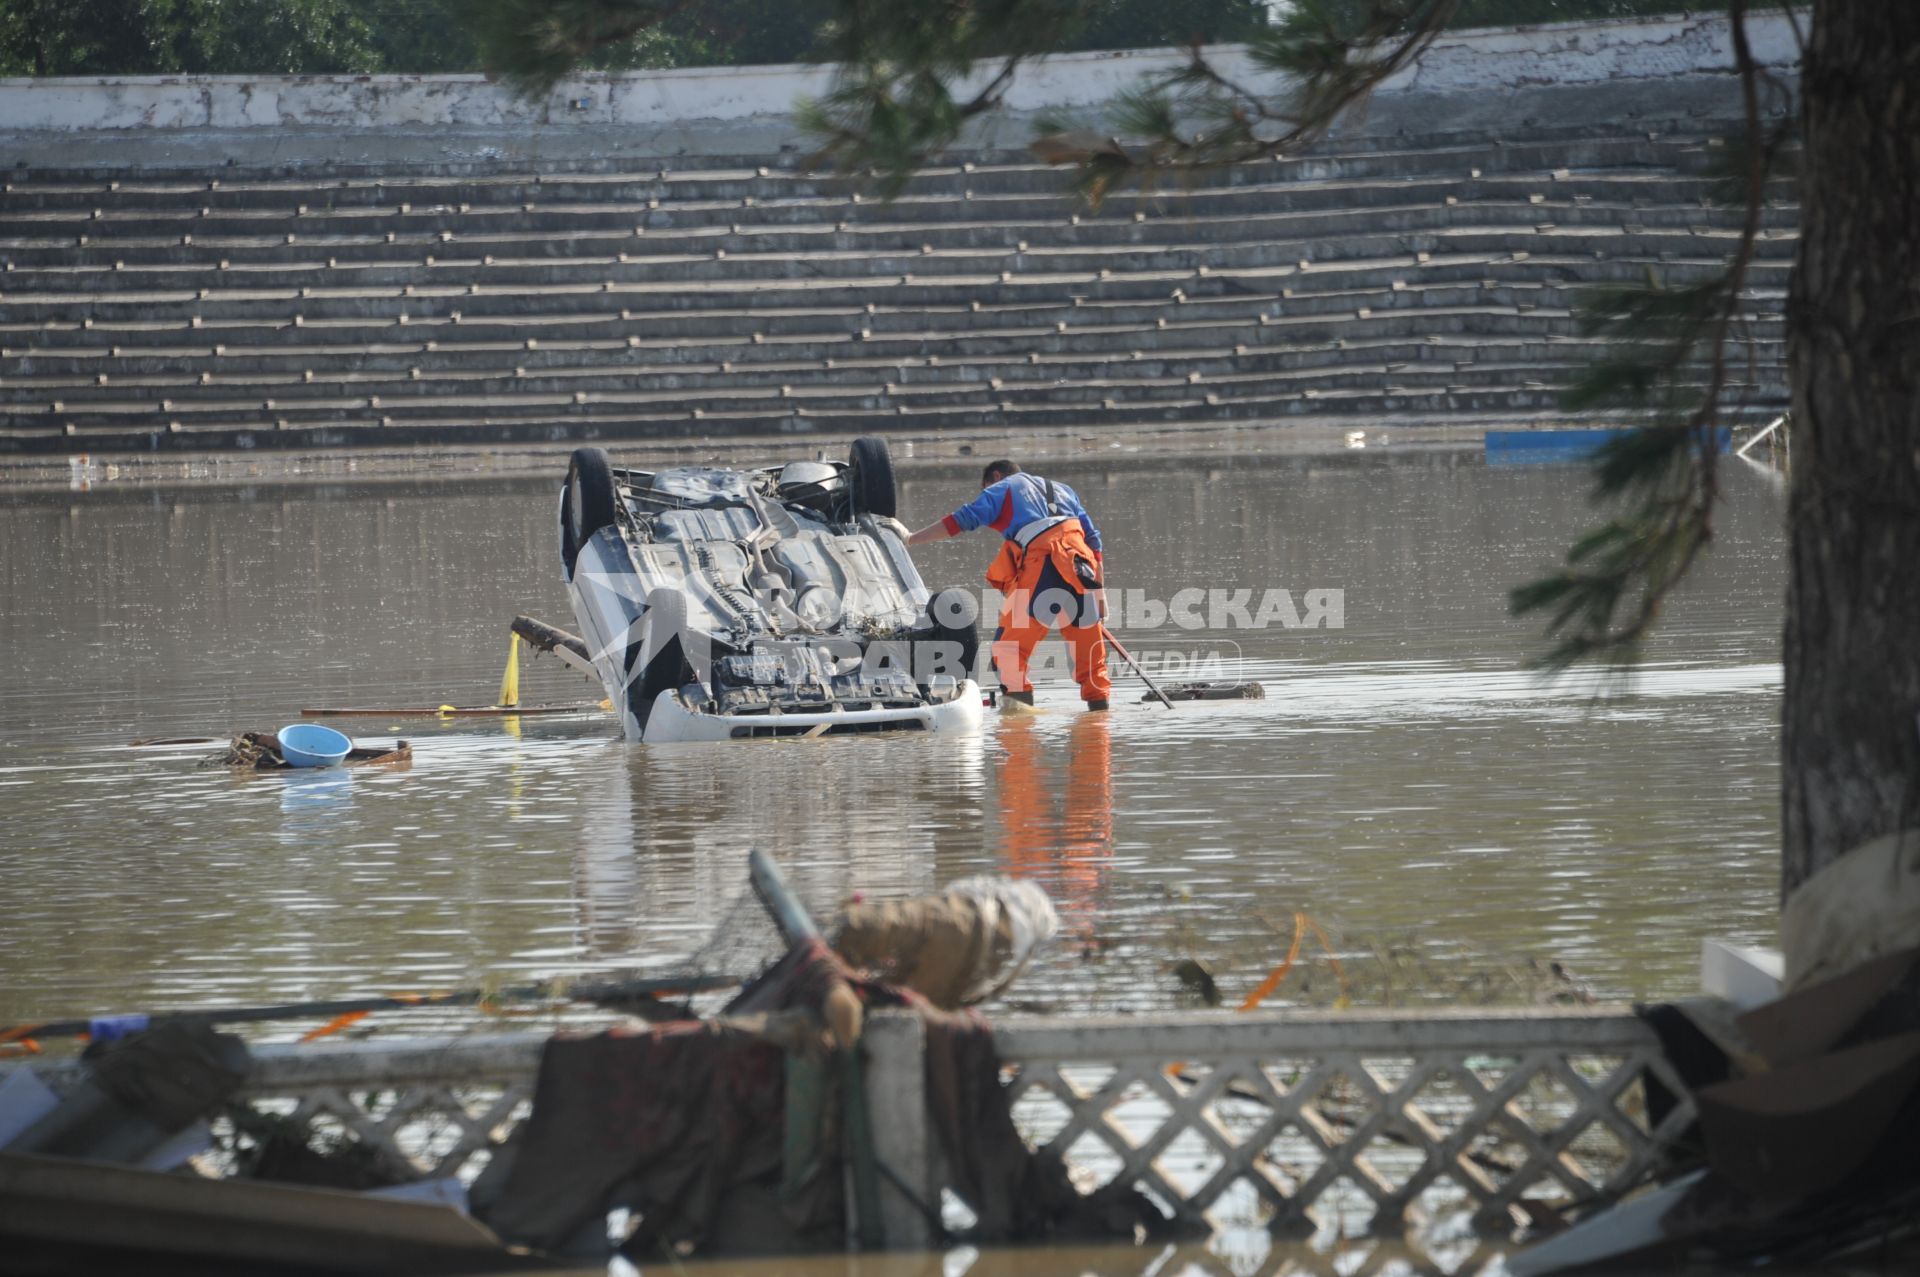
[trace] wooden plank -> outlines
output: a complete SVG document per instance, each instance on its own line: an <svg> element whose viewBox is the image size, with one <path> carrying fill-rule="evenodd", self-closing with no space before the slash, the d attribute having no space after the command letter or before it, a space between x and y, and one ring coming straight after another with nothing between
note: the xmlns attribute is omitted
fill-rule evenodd
<svg viewBox="0 0 1920 1277"><path fill-rule="evenodd" d="M580 705L504 707L456 707L452 706L426 707L363 708L307 707L299 711L303 717L381 717L397 719L530 716L574 714L578 715L603 713L598 703Z"/></svg>

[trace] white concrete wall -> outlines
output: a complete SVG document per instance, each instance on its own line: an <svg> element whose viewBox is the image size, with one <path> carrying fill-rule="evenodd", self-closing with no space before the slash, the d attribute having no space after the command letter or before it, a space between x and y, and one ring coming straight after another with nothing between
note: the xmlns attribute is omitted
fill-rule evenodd
<svg viewBox="0 0 1920 1277"><path fill-rule="evenodd" d="M796 98L821 92L828 72L818 67L785 65L585 75L569 81L545 101L525 102L479 76L143 77L0 80L0 132L12 135L114 131L221 132L450 128L475 131L517 126L666 128L694 123L741 124L786 118ZM1729 73L1734 60L1725 15L1702 15L1665 20L1570 24L1449 34L1435 43L1420 63L1382 86L1381 96L1414 93L1481 93L1546 85L1578 86ZM1174 51L1061 54L1024 69L1006 99L1014 113L1097 107L1145 75L1175 69L1183 59ZM1764 65L1789 65L1798 58L1789 23L1778 13L1748 20L1756 56ZM1237 46L1212 50L1224 71L1259 83L1273 80L1250 66Z"/></svg>

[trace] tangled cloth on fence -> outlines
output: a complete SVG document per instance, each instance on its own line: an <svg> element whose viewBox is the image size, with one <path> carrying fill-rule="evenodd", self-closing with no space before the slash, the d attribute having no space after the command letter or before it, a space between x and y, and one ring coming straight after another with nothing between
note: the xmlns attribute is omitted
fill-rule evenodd
<svg viewBox="0 0 1920 1277"><path fill-rule="evenodd" d="M1015 980L1033 954L1058 930L1058 917L1045 892L1032 882L998 877L975 877L954 882L941 896L855 904L846 910L832 944L836 952L856 966L875 971L891 982L911 989L946 1009L996 996Z"/></svg>
<svg viewBox="0 0 1920 1277"><path fill-rule="evenodd" d="M1081 1240L1172 1236L1178 1228L1129 1183L1116 1180L1086 1196L1075 1190L1057 1151L1031 1152L1015 1126L989 1022L975 1013L927 1013L925 1071L929 1116L946 1157L950 1186L970 1206L979 1221L972 1240L987 1243Z"/></svg>
<svg viewBox="0 0 1920 1277"><path fill-rule="evenodd" d="M819 1058L835 996L851 989L865 1006L905 1006L927 1017L929 1114L954 1169L954 1187L977 1209L980 1241L1020 1241L1062 1237L1134 1237L1137 1226L1157 1227L1161 1216L1142 1195L1124 1186L1084 1199L1073 1189L1059 1160L1030 1153L1014 1126L987 1024L975 1016L945 1016L913 993L861 978L819 940L798 945L714 1019L551 1039L543 1053L532 1114L473 1187L474 1212L506 1240L569 1257L607 1253L606 1215L624 1207L640 1221L621 1249L636 1259L676 1253L730 1254L839 1249L846 1238L840 1095L826 1086L817 1115L797 1124L812 1134L797 1165L785 1165L789 1144L789 1061Z"/></svg>
<svg viewBox="0 0 1920 1277"><path fill-rule="evenodd" d="M779 1194L785 1122L785 1047L817 1049L822 1010L835 987L847 987L852 975L821 941L797 946L710 1021L683 1021L581 1037L558 1035L543 1050L532 1114L473 1189L475 1212L503 1238L553 1254L607 1254L606 1215L624 1207L641 1220L624 1248L636 1255L658 1255L663 1247L696 1250L749 1240L718 1223L750 1198L770 1206L750 1235L770 1248L813 1249L841 1237L841 1176L822 1174L801 1191ZM865 991L879 999L887 994L876 986Z"/></svg>

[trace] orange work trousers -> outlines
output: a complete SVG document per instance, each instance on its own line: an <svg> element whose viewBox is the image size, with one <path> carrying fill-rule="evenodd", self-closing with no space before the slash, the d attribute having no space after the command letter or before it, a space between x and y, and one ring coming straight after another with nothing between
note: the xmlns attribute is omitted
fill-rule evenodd
<svg viewBox="0 0 1920 1277"><path fill-rule="evenodd" d="M1001 684L1007 691L1031 691L1027 670L1033 651L1050 630L1058 628L1070 649L1074 674L1084 701L1109 700L1111 685L1097 603L1091 594L1081 589L1080 563L1098 573L1098 562L1077 519L1047 530L1022 549L1009 539L987 580L1007 596L990 650Z"/></svg>

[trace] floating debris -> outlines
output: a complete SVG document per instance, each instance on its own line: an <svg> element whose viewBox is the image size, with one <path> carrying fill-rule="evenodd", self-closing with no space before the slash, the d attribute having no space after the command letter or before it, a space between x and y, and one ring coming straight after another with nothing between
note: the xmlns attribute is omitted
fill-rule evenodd
<svg viewBox="0 0 1920 1277"><path fill-rule="evenodd" d="M1220 1006L1221 998L1214 976L1208 965L1196 958L1188 957L1175 964L1171 969L1172 973L1190 993L1209 1006Z"/></svg>
<svg viewBox="0 0 1920 1277"><path fill-rule="evenodd" d="M1170 685L1164 689L1166 698L1177 701L1244 700L1254 700L1265 699L1264 686L1259 683L1196 682ZM1142 703L1158 699L1152 692L1141 697Z"/></svg>
<svg viewBox="0 0 1920 1277"><path fill-rule="evenodd" d="M220 765L242 770L271 771L296 770L283 756L276 732L243 732L233 738L225 751L206 760L206 765ZM403 739L392 746L364 746L351 749L342 766L384 766L410 764L412 757L412 745Z"/></svg>

